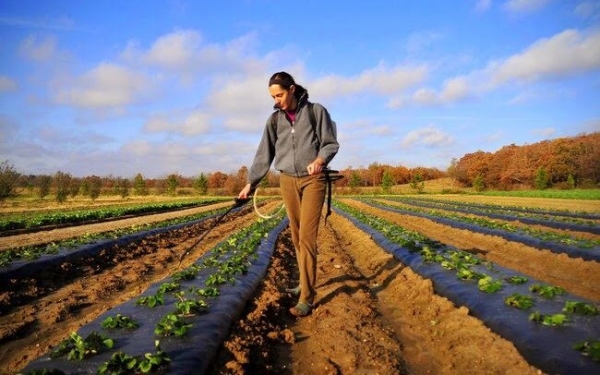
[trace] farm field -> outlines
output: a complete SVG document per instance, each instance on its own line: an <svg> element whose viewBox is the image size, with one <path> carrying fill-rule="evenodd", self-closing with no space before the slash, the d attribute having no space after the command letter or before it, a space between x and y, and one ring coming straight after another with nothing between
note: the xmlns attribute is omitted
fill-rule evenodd
<svg viewBox="0 0 600 375"><path fill-rule="evenodd" d="M271 261L260 286L231 328L230 333L207 372L214 374L258 373L287 374L533 374L551 373L532 364L513 342L491 329L467 307L459 305L435 292L436 285L385 250L373 235L361 230L338 206L321 228L319 241L318 294L315 308L309 317L300 320L292 317L286 312L296 302L283 290L295 284L296 270L289 232L286 228L277 237ZM139 241L72 262L67 262L0 286L0 372L8 374L18 373L32 361L56 348L63 339L116 306L139 296L153 284L190 265L232 234L255 223L256 217L249 205L228 215L179 263L179 257L210 227L205 222L152 235ZM424 209L407 201L380 198L367 200L338 197L336 203L379 218L443 244L470 252L493 264L518 272L541 282L563 288L569 295L600 304L600 262L576 257L504 238L495 232L486 233L452 226L417 213ZM520 207L526 212L557 210L592 214L567 229L544 226L547 214L535 225L524 224L525 219L492 219L498 222L520 228L530 227L565 236L572 236L593 247L587 253L598 253L599 234L593 231L600 226L600 202L594 201L493 197L427 196L427 204L431 200L449 203L434 210L463 217L484 216L485 210L496 205ZM4 251L13 243L29 245L84 235L90 231L101 232L134 225L132 221L151 222L191 214L190 209L141 217L0 238ZM484 205L477 213L459 213L449 202L464 202ZM228 205L221 203L193 209L194 213L205 212ZM600 369L600 364L592 364L584 368ZM544 327L549 330L564 329L568 327Z"/></svg>

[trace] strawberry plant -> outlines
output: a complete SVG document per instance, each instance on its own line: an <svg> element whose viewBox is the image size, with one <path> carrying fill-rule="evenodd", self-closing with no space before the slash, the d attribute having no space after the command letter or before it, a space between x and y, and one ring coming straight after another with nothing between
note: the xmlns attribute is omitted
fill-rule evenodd
<svg viewBox="0 0 600 375"><path fill-rule="evenodd" d="M98 369L98 375L106 375L121 374L134 373L134 372L138 365L138 359L128 354L119 351L114 353L109 361L102 363Z"/></svg>
<svg viewBox="0 0 600 375"><path fill-rule="evenodd" d="M560 326L568 321L568 317L563 314L542 314L538 311L537 311L529 315L529 320L540 323L544 325L553 326Z"/></svg>
<svg viewBox="0 0 600 375"><path fill-rule="evenodd" d="M574 349L579 351L583 353L583 355L588 356L595 362L600 362L600 340L589 340L587 341L579 342L574 345Z"/></svg>
<svg viewBox="0 0 600 375"><path fill-rule="evenodd" d="M505 278L506 281L512 284L518 285L526 283L528 280L528 278L524 276L516 275L513 276Z"/></svg>
<svg viewBox="0 0 600 375"><path fill-rule="evenodd" d="M149 307L155 307L159 305L164 305L164 294L160 293L157 293L157 294L149 296L144 296L139 298L136 303L138 305L145 305Z"/></svg>
<svg viewBox="0 0 600 375"><path fill-rule="evenodd" d="M158 340L155 341L156 352L152 353L147 353L142 356L135 357L120 351L113 354L110 360L101 364L97 371L98 375L104 375L127 374L157 372L171 361L166 352L162 351Z"/></svg>
<svg viewBox="0 0 600 375"><path fill-rule="evenodd" d="M214 287L200 288L192 287L194 288L190 288L190 292L202 297L218 297L220 293L219 289Z"/></svg>
<svg viewBox="0 0 600 375"><path fill-rule="evenodd" d="M502 284L501 280L493 280L491 276L486 276L483 278L479 279L478 284L478 289L481 291L488 293L494 293L502 289Z"/></svg>
<svg viewBox="0 0 600 375"><path fill-rule="evenodd" d="M515 307L522 310L526 310L532 307L534 303L533 302L533 298L529 296L523 295L518 293L514 293L504 299L504 303L509 306Z"/></svg>
<svg viewBox="0 0 600 375"><path fill-rule="evenodd" d="M103 335L96 332L92 332L84 339L75 332L72 332L68 339L63 340L58 346L59 347L50 354L50 358L58 358L66 355L68 360L81 360L97 354L107 349L112 348L114 344L113 340Z"/></svg>
<svg viewBox="0 0 600 375"><path fill-rule="evenodd" d="M163 336L167 336L174 335L178 337L183 337L192 326L192 324L186 323L179 315L172 313L166 315L158 322L154 331L156 335Z"/></svg>
<svg viewBox="0 0 600 375"><path fill-rule="evenodd" d="M166 352L162 351L158 340L155 340L155 346L156 350L155 353L146 353L142 359L139 364L139 368L142 373L149 373L157 370L162 367L166 366L171 360Z"/></svg>
<svg viewBox="0 0 600 375"><path fill-rule="evenodd" d="M177 292L176 297L180 299L175 304L178 314L185 316L188 316L203 312L208 309L208 305L205 301L201 300L196 300L186 299L184 292Z"/></svg>
<svg viewBox="0 0 600 375"><path fill-rule="evenodd" d="M119 313L115 316L109 316L103 321L101 325L103 329L133 329L138 328L138 323L128 316L123 315Z"/></svg>
<svg viewBox="0 0 600 375"><path fill-rule="evenodd" d="M563 310L564 312L583 315L598 315L598 308L592 304L583 302L579 302L567 301Z"/></svg>
<svg viewBox="0 0 600 375"><path fill-rule="evenodd" d="M168 282L161 284L159 288L158 289L157 294L162 294L173 291L179 290L181 286L179 282L174 281L172 282Z"/></svg>
<svg viewBox="0 0 600 375"><path fill-rule="evenodd" d="M551 286L536 284L533 285L529 287L530 292L536 293L541 296L550 299L554 298L557 295L564 295L566 292L563 288L555 286Z"/></svg>
<svg viewBox="0 0 600 375"><path fill-rule="evenodd" d="M172 275L173 280L178 281L187 281L195 279L197 275L201 268L200 266L196 264L192 264L187 268L181 271L177 272Z"/></svg>

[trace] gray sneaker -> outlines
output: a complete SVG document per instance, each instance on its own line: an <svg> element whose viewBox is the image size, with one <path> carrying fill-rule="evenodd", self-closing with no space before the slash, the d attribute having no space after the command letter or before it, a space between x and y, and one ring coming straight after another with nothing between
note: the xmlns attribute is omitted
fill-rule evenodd
<svg viewBox="0 0 600 375"><path fill-rule="evenodd" d="M299 296L301 292L301 286L298 286L294 288L289 288L285 290L286 292L291 294L293 296Z"/></svg>

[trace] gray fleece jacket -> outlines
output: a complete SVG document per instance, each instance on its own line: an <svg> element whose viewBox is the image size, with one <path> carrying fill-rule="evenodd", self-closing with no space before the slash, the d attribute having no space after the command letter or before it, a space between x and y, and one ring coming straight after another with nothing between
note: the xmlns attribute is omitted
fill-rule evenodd
<svg viewBox="0 0 600 375"><path fill-rule="evenodd" d="M316 122L314 129L310 122L309 108L305 105L309 102L303 97L299 101L294 124L288 120L283 110L277 109L273 115L277 120L277 127L272 126L270 116L267 122L261 140L248 176L248 181L253 187L257 186L262 179L268 172L272 162L275 161L274 168L278 171L288 175L300 177L308 175L307 166L319 156L324 159L327 166L337 153L339 148L336 125L331 119L327 110L320 104L314 102L313 106Z"/></svg>

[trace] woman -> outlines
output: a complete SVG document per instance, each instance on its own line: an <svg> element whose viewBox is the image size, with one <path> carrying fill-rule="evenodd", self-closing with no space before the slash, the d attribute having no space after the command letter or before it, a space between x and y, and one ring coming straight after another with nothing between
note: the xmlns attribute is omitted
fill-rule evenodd
<svg viewBox="0 0 600 375"><path fill-rule="evenodd" d="M274 168L280 172L280 186L288 217L300 275L300 285L288 291L299 298L298 303L289 311L295 316L301 317L310 314L316 294L315 288L317 265L317 241L318 229L326 191L326 183L320 175L339 150L337 139L336 127L325 108L321 104L308 102L308 90L296 83L291 75L285 72L277 72L269 80L269 92L275 103L275 111L268 120L260 143L248 176L248 183L237 196L241 199L247 199L251 193L269 170L274 159Z"/></svg>

